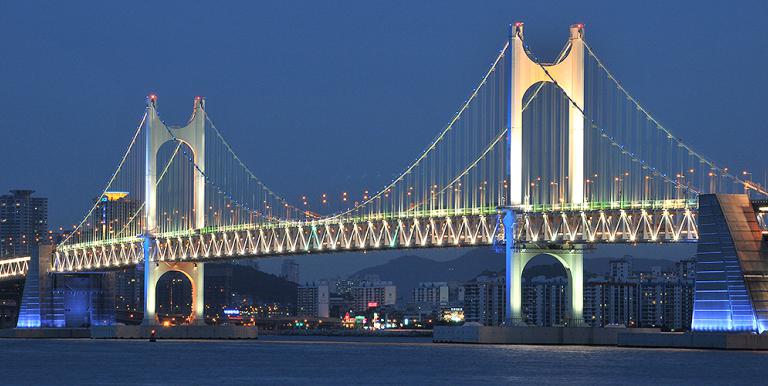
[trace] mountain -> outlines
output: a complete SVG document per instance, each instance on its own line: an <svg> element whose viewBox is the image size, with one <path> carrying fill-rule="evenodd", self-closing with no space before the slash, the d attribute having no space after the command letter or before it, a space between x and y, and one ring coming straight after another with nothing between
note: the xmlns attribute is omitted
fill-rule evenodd
<svg viewBox="0 0 768 386"><path fill-rule="evenodd" d="M367 275L377 275L383 280L392 281L397 287L398 297L406 300L410 298L412 290L419 282L442 281L464 281L472 279L484 271L501 271L505 269L505 258L503 254L498 254L487 248L473 248L463 255L453 260L440 262L418 256L406 255L380 265L360 270L350 276L350 278L357 279L362 278Z"/></svg>
<svg viewBox="0 0 768 386"><path fill-rule="evenodd" d="M659 266L663 270L668 270L673 268L675 262L667 259L651 258L643 258L628 256L626 258L630 263L630 271L650 271L652 266ZM607 272L610 260L616 259L612 257L591 257L586 255L584 259L584 268L587 273L600 274Z"/></svg>
<svg viewBox="0 0 768 386"><path fill-rule="evenodd" d="M229 263L206 263L206 276L220 274L230 271L232 276L231 281L232 290L240 295L251 296L258 303L271 303L275 302L295 304L297 297L297 284L286 280L277 276L260 271L252 267Z"/></svg>
<svg viewBox="0 0 768 386"><path fill-rule="evenodd" d="M398 298L404 301L408 301L414 288L421 282L430 282L467 281L474 278L484 271L501 272L505 270L505 254L497 253L489 248L471 248L463 255L453 260L441 262L421 257L410 255L402 256L380 265L359 270L348 277L352 279L361 279L368 275L377 275L381 280L392 281L397 287ZM543 259L539 257L526 266L524 274L527 277L543 276L548 277L561 276L565 273L561 265L552 257ZM649 271L652 266L659 266L664 270L671 269L675 262L667 259L630 257L626 258L632 263L630 269L634 271ZM585 274L605 274L608 270L608 263L614 257L593 257L589 253L584 256Z"/></svg>

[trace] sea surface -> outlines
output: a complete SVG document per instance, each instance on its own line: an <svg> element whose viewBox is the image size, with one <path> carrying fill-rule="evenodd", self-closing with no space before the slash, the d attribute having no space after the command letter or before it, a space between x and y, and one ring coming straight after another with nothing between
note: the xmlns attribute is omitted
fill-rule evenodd
<svg viewBox="0 0 768 386"><path fill-rule="evenodd" d="M373 338L265 337L255 341L159 341L155 343L135 340L32 340L0 339L0 385L292 385L361 385L384 384L452 385L609 384L689 384L704 385L727 384L751 385L768 384L768 352L745 352L701 350L633 349L601 347L551 346L513 346L434 344L423 338Z"/></svg>

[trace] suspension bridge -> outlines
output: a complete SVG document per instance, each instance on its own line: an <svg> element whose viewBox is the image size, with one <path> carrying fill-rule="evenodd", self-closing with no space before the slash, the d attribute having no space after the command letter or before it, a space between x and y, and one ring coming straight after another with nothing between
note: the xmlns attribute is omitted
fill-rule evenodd
<svg viewBox="0 0 768 386"><path fill-rule="evenodd" d="M166 271L183 271L193 283L193 317L200 322L203 316L202 284L204 261L264 256L351 251L495 245L507 249L507 318L512 321L520 319L522 269L533 256L547 252L559 259L568 270L572 317L581 318L583 290L582 250L586 245L602 243L666 243L697 242L700 237L698 215L700 195L733 193L766 195L765 188L707 158L658 121L613 75L585 39L583 24L573 25L560 55L551 63L541 60L525 42L522 23L516 23L470 94L422 151L390 182L351 205L325 214L308 209L305 196L296 203L270 189L238 156L209 115L204 98L195 98L191 118L184 126L169 125L159 117L157 96L149 95L144 112L117 167L82 219L52 250L51 273L94 272L138 266L145 274L145 322L155 323L155 284ZM24 275L28 258L3 261L0 277ZM345 192L342 203L351 202Z"/></svg>

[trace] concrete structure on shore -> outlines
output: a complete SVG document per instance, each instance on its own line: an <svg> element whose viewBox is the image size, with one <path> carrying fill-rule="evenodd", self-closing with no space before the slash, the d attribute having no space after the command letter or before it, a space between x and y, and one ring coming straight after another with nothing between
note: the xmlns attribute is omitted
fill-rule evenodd
<svg viewBox="0 0 768 386"><path fill-rule="evenodd" d="M700 239L697 245L695 296L692 324L692 330L703 331L730 331L763 333L768 327L768 254L753 206L746 195L702 195L699 199L699 217Z"/></svg>
<svg viewBox="0 0 768 386"><path fill-rule="evenodd" d="M731 350L768 350L768 335L759 335L744 333L668 333L655 329L559 327L516 327L472 326L446 327L440 326L434 328L433 341L437 343L511 344L540 345L571 345L670 348L726 349Z"/></svg>
<svg viewBox="0 0 768 386"><path fill-rule="evenodd" d="M258 339L258 328L251 326L225 325L185 325L168 327L152 326L112 326L94 327L90 328L90 337L97 339L148 339L154 334L155 338L162 339Z"/></svg>
<svg viewBox="0 0 768 386"><path fill-rule="evenodd" d="M21 328L0 330L0 338L45 339L85 338L102 339L148 339L153 336L158 339L258 339L258 331L256 327L229 325L210 326L204 325L190 325L166 327L156 326L137 326L116 325L112 326L96 326L88 328Z"/></svg>

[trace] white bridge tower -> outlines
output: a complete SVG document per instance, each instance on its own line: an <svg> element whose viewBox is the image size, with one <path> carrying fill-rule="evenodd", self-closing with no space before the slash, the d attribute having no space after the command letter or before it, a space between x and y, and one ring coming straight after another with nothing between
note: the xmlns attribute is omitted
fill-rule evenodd
<svg viewBox="0 0 768 386"><path fill-rule="evenodd" d="M584 44L583 40L584 28L582 23L570 26L570 51L560 62L552 64L540 64L533 61L526 52L523 39L523 23L518 22L510 27L509 49L510 57L509 114L508 121L510 140L510 190L509 205L515 207L523 204L523 166L527 161L523 159L523 131L522 124L524 95L529 88L540 82L551 82L553 78L569 97L580 107L584 107ZM584 203L584 118L576 106L569 104L568 151L568 165L569 195L565 202L576 205Z"/></svg>
<svg viewBox="0 0 768 386"><path fill-rule="evenodd" d="M583 109L584 103L584 24L575 24L570 27L570 49L566 57L554 64L540 64L532 60L526 52L523 36L523 23L518 22L510 26L509 45L509 112L508 121L509 133L510 179L508 209L504 219L506 246L506 319L508 324L522 324L522 274L526 264L534 257L540 254L548 254L559 260L568 274L568 289L571 307L569 316L577 326L583 321L583 254L582 250L558 251L549 251L545 249L525 251L515 247L515 212L523 209L523 174L524 166L527 161L523 159L523 98L529 88L540 82L556 82L571 99L568 114L568 175L569 185L567 203L577 207L584 204L584 117L574 103ZM539 128L527 128L535 130Z"/></svg>
<svg viewBox="0 0 768 386"><path fill-rule="evenodd" d="M172 128L165 125L158 116L156 105L157 99L155 95L149 95L148 100L145 133L146 137L145 170L145 207L144 272L144 324L152 325L158 322L156 314L156 285L162 275L170 271L182 272L192 283L192 321L197 324L204 324L204 264L200 262L175 262L157 261L155 254L155 237L157 230L157 154L163 144L174 139L183 142L191 149L193 161L195 165L193 185L194 203L194 227L201 230L205 225L205 134L206 113L204 109L205 102L203 98L195 97L193 114L187 125L180 128Z"/></svg>

